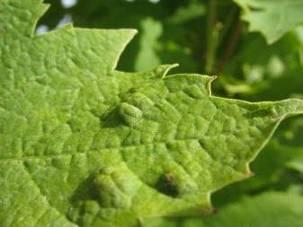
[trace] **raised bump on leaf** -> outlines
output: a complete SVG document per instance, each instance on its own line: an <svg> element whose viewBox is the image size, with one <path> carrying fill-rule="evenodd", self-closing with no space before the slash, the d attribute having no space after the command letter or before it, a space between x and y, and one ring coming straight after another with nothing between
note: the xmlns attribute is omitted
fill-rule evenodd
<svg viewBox="0 0 303 227"><path fill-rule="evenodd" d="M139 124L143 114L141 110L135 106L131 105L127 103L122 103L120 106L119 112L121 116L124 120L130 127L134 127Z"/></svg>

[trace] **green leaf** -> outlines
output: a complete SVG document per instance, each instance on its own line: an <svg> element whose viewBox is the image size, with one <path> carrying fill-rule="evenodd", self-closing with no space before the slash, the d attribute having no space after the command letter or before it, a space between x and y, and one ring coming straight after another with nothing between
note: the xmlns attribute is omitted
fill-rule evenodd
<svg viewBox="0 0 303 227"><path fill-rule="evenodd" d="M303 197L297 195L284 193L268 192L255 197L242 199L241 201L230 205L218 211L218 213L210 217L202 219L202 218L165 219L160 219L148 220L144 223L143 227L211 227L243 227L249 226L268 227L270 226L283 227L287 226L298 227L302 226L303 206Z"/></svg>
<svg viewBox="0 0 303 227"><path fill-rule="evenodd" d="M303 10L303 2L300 0L242 0L234 0L238 5L242 7L243 11L243 19L250 24L250 30L260 32L264 35L268 43L271 44L276 41L289 31L293 29L297 26L303 23L303 18L302 14Z"/></svg>
<svg viewBox="0 0 303 227"><path fill-rule="evenodd" d="M2 31L0 41L1 64L0 97L0 226L128 226L135 225L139 218L205 213L210 211L210 194L226 185L250 177L249 163L253 160L269 139L279 124L285 117L303 113L303 100L291 99L282 101L253 103L216 97L210 94L210 87L213 77L193 74L166 75L174 65L164 65L148 72L128 73L115 70L119 56L127 43L135 35L135 30L116 30L78 29L69 25L55 31L39 36L32 34L36 22L46 7L40 0L5 0L0 2L0 22Z"/></svg>

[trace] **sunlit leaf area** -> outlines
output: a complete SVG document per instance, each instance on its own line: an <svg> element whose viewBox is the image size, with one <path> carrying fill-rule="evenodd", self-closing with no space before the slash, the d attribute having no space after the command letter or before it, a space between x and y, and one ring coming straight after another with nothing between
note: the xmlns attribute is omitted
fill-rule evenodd
<svg viewBox="0 0 303 227"><path fill-rule="evenodd" d="M0 227L7 227L248 227L303 227L303 0L43 0L0 0Z"/></svg>

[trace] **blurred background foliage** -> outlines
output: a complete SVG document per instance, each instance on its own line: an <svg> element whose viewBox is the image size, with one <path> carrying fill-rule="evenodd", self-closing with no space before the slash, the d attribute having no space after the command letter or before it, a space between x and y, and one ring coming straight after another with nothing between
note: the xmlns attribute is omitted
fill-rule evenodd
<svg viewBox="0 0 303 227"><path fill-rule="evenodd" d="M213 94L253 101L262 100L275 100L292 97L303 97L303 29L299 22L303 23L303 1L291 0L289 5L280 5L282 0L234 0L85 0L47 0L51 5L50 9L39 22L36 33L40 34L72 22L76 27L103 28L135 28L140 32L126 49L121 58L118 69L126 71L142 71L151 69L160 64L179 63L180 67L172 72L190 72L219 75L213 89ZM303 117L289 119L283 123L271 141L263 150L251 167L256 176L239 183L237 183L215 193L212 198L214 206L219 211L208 217L142 220L143 226L262 226L302 226L303 220ZM278 22L276 16L285 13L288 24ZM297 2L296 7L291 6L291 1ZM275 24L283 25L282 29Z"/></svg>

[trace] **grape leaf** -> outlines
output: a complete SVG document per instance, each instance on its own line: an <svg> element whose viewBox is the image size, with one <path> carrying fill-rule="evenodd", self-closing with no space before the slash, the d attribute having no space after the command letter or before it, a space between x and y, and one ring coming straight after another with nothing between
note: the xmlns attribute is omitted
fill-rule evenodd
<svg viewBox="0 0 303 227"><path fill-rule="evenodd" d="M273 192L267 192L255 197L242 199L241 201L230 205L217 212L219 213L213 216L205 219L199 218L167 219L162 219L146 220L144 227L211 227L245 227L252 226L267 227L271 226L282 227L289 226L298 227L302 226L303 206L303 197L293 194Z"/></svg>
<svg viewBox="0 0 303 227"><path fill-rule="evenodd" d="M265 37L268 43L271 44L276 41L289 31L301 24L303 24L303 18L302 14L303 10L303 2L300 0L279 0L275 1L271 0L234 0L238 5L242 7L243 11L243 19L249 23L251 31L257 31L262 33Z"/></svg>
<svg viewBox="0 0 303 227"><path fill-rule="evenodd" d="M0 38L1 71L0 90L0 226L133 226L140 218L205 213L211 209L209 196L213 191L250 176L249 164L267 142L279 124L285 117L303 113L303 100L291 99L281 101L253 103L216 97L210 94L210 87L213 77L194 74L166 75L174 65L162 65L151 71L139 73L128 73L115 70L119 56L127 43L135 35L135 30L106 30L74 28L69 25L52 32L37 36L33 34L36 22L46 9L41 0L5 0L0 2L0 22L2 34Z"/></svg>

